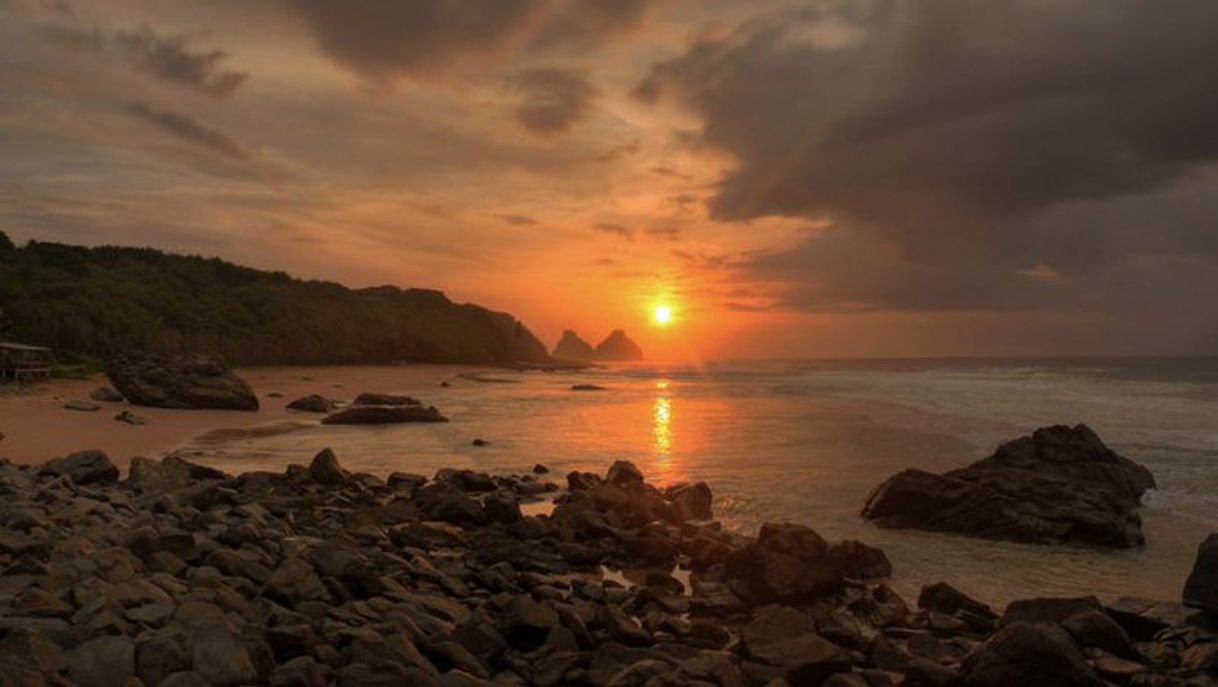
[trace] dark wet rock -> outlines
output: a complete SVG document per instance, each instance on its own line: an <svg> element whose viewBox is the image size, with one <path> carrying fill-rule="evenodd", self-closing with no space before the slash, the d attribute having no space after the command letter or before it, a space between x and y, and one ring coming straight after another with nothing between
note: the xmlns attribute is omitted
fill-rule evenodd
<svg viewBox="0 0 1218 687"><path fill-rule="evenodd" d="M645 479L643 474L632 462L619 460L614 462L608 471L605 480L607 483L619 486L636 485L642 484Z"/></svg>
<svg viewBox="0 0 1218 687"><path fill-rule="evenodd" d="M248 384L229 369L226 364L217 358L201 355L187 355L174 357L141 355L120 355L109 364L106 372L112 384L129 402L139 405L183 409L213 409L258 410L259 406L257 398Z"/></svg>
<svg viewBox="0 0 1218 687"><path fill-rule="evenodd" d="M551 353L552 357L557 360L582 362L594 360L595 352L592 346L581 338L574 330L568 329L563 332L562 336Z"/></svg>
<svg viewBox="0 0 1218 687"><path fill-rule="evenodd" d="M67 456L49 461L39 468L39 474L53 476L68 476L75 485L85 485L97 483L115 483L120 475L118 469L103 451L91 450L74 453Z"/></svg>
<svg viewBox="0 0 1218 687"><path fill-rule="evenodd" d="M489 441L480 438L476 438L472 440L471 445L477 447L484 447L490 445Z"/></svg>
<svg viewBox="0 0 1218 687"><path fill-rule="evenodd" d="M132 425L144 425L148 423L147 419L130 411L124 410L116 414L114 419L117 421Z"/></svg>
<svg viewBox="0 0 1218 687"><path fill-rule="evenodd" d="M643 359L643 353L637 344L629 338L622 329L614 329L611 334L598 344L594 351L594 359L606 361L638 361Z"/></svg>
<svg viewBox="0 0 1218 687"><path fill-rule="evenodd" d="M486 516L482 503L462 491L448 484L435 483L419 489L416 493L415 498L419 508L429 519L459 525L477 525L486 522Z"/></svg>
<svg viewBox="0 0 1218 687"><path fill-rule="evenodd" d="M585 491L591 489L601 482L600 476L594 473L573 471L567 474L568 489L573 492L578 491Z"/></svg>
<svg viewBox="0 0 1218 687"><path fill-rule="evenodd" d="M575 384L570 387L570 390L575 391L607 391L606 387L594 384Z"/></svg>
<svg viewBox="0 0 1218 687"><path fill-rule="evenodd" d="M709 486L704 482L699 482L692 484L684 483L672 486L665 490L665 496L673 505L674 511L681 521L709 520L713 518L712 506L713 494Z"/></svg>
<svg viewBox="0 0 1218 687"><path fill-rule="evenodd" d="M960 675L957 670L923 657L913 657L904 670L904 679L901 687L950 687L959 683Z"/></svg>
<svg viewBox="0 0 1218 687"><path fill-rule="evenodd" d="M539 648L545 643L551 631L560 625L559 615L550 605L538 601L527 595L516 595L510 599L504 609L499 629L507 643L514 648L525 651L531 651Z"/></svg>
<svg viewBox="0 0 1218 687"><path fill-rule="evenodd" d="M91 392L89 396L91 400L99 402L110 403L120 403L126 400L122 395L112 388L108 386L101 386Z"/></svg>
<svg viewBox="0 0 1218 687"><path fill-rule="evenodd" d="M135 676L135 644L130 638L121 636L101 636L83 643L68 652L65 657L66 671L67 675L74 683L83 687L122 687L127 680Z"/></svg>
<svg viewBox="0 0 1218 687"><path fill-rule="evenodd" d="M464 492L490 492L496 490L497 485L494 479L486 473L469 470L440 469L433 479L438 484L450 485Z"/></svg>
<svg viewBox="0 0 1218 687"><path fill-rule="evenodd" d="M1183 593L1183 603L1188 606L1218 614L1218 533L1208 535L1199 546L1193 568L1186 582Z"/></svg>
<svg viewBox="0 0 1218 687"><path fill-rule="evenodd" d="M270 675L269 681L270 687L323 687L327 684L326 673L322 665L310 656L297 656L274 667Z"/></svg>
<svg viewBox="0 0 1218 687"><path fill-rule="evenodd" d="M193 671L179 671L166 676L163 681L159 683L158 687L212 687L211 683L200 673Z"/></svg>
<svg viewBox="0 0 1218 687"><path fill-rule="evenodd" d="M227 474L219 470L191 462L171 454L160 461L143 457L134 457L130 463L128 483L138 491L146 493L170 491L187 487L200 481L223 480L228 478Z"/></svg>
<svg viewBox="0 0 1218 687"><path fill-rule="evenodd" d="M1083 655L1068 633L1058 625L1051 623L1033 623L1019 621L1005 626L981 646L978 651L968 657L963 665L963 684L969 687L1007 687L1013 685L1035 685L1039 687L1084 687L1101 685L1102 681L1085 660Z"/></svg>
<svg viewBox="0 0 1218 687"><path fill-rule="evenodd" d="M997 620L998 616L989 606L972 598L951 586L942 582L922 586L917 603L919 608L938 611L947 614L954 614L962 611L993 620Z"/></svg>
<svg viewBox="0 0 1218 687"><path fill-rule="evenodd" d="M313 394L295 399L286 405L286 408L297 411L317 413L330 413L335 407L333 401L325 397L318 394Z"/></svg>
<svg viewBox="0 0 1218 687"><path fill-rule="evenodd" d="M323 418L322 424L332 425L339 424L386 424L419 422L424 423L447 422L448 420L435 407L414 405L379 406L369 405L360 405L341 409Z"/></svg>
<svg viewBox="0 0 1218 687"><path fill-rule="evenodd" d="M762 663L781 668L788 683L792 685L820 685L831 675L850 671L852 667L848 654L836 645L817 634L815 626L807 615L791 607L773 605L758 609L741 631L741 650L749 657Z"/></svg>
<svg viewBox="0 0 1218 687"><path fill-rule="evenodd" d="M968 467L939 475L917 470L905 470L877 487L863 507L862 515L882 526L953 532L981 537L1036 543L1072 543L1116 547L1140 546L1144 541L1137 509L1143 492L1156 486L1153 477L1144 467L1111 451L1086 425L1068 426L1045 427L999 447L993 455Z"/></svg>
<svg viewBox="0 0 1218 687"><path fill-rule="evenodd" d="M1101 611L1103 607L1095 597L1040 597L1013 601L1006 608L1001 621L1003 625L1015 622L1050 622L1061 623L1071 616L1088 611Z"/></svg>
<svg viewBox="0 0 1218 687"><path fill-rule="evenodd" d="M732 553L726 563L733 590L744 599L753 603L807 599L828 593L842 586L848 577L867 577L890 574L891 567L882 551L852 541L830 545L812 529L800 525L767 523L762 527L757 541Z"/></svg>
<svg viewBox="0 0 1218 687"><path fill-rule="evenodd" d="M63 409L84 412L95 412L100 410L102 408L97 404L89 401L79 400L69 400L63 404Z"/></svg>
<svg viewBox="0 0 1218 687"><path fill-rule="evenodd" d="M391 487L396 488L404 488L413 490L426 484L427 480L425 476L412 473L395 472L390 474L387 480L387 484Z"/></svg>
<svg viewBox="0 0 1218 687"><path fill-rule="evenodd" d="M366 392L358 395L352 402L352 406L423 406L422 402L415 398L409 396Z"/></svg>
<svg viewBox="0 0 1218 687"><path fill-rule="evenodd" d="M1158 633L1172 626L1175 621L1187 616L1186 608L1175 604L1134 597L1122 597L1106 605L1103 610L1119 624L1132 640L1144 642L1152 640Z"/></svg>
<svg viewBox="0 0 1218 687"><path fill-rule="evenodd" d="M548 467L539 463L534 465L532 469L532 473L538 475L547 474L551 471Z"/></svg>
<svg viewBox="0 0 1218 687"><path fill-rule="evenodd" d="M208 625L193 631L188 639L188 643L192 669L203 676L214 687L231 687L255 683L257 679L257 672L247 647L223 625Z"/></svg>
<svg viewBox="0 0 1218 687"><path fill-rule="evenodd" d="M335 486L345 483L349 477L349 473L342 467L333 451L327 448L319 452L313 459L307 469L312 480L320 484Z"/></svg>
<svg viewBox="0 0 1218 687"><path fill-rule="evenodd" d="M1080 646L1097 648L1119 657L1129 659L1138 659L1140 656L1132 641L1119 624L1105 613L1097 610L1085 610L1072 614L1061 622L1062 626L1066 629Z"/></svg>

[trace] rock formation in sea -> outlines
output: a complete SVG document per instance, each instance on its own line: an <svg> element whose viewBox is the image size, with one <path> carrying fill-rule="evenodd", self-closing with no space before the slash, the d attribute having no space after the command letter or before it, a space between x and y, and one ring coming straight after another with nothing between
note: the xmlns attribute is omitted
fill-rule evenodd
<svg viewBox="0 0 1218 687"><path fill-rule="evenodd" d="M175 409L228 409L254 411L259 409L259 402L249 384L232 372L223 361L216 357L196 354L192 355L166 356L133 354L116 356L107 366L106 373L110 381L120 394L132 404Z"/></svg>
<svg viewBox="0 0 1218 687"><path fill-rule="evenodd" d="M635 361L644 360L643 352L635 342L629 338L623 330L617 328L595 348L594 354L595 360L610 361Z"/></svg>
<svg viewBox="0 0 1218 687"><path fill-rule="evenodd" d="M1091 429L1082 424L1074 426L1050 426L999 446L994 454L965 468L939 475L915 469L900 472L876 488L863 507L862 516L882 526L952 532L987 538L1036 543L1069 543L1114 547L1134 547L1145 543L1137 510L1144 492L1155 487L1153 475L1144 467L1110 450Z"/></svg>
<svg viewBox="0 0 1218 687"><path fill-rule="evenodd" d="M550 355L558 361L574 361L579 362L594 360L595 352L591 345L585 341L573 330L567 328Z"/></svg>
<svg viewBox="0 0 1218 687"><path fill-rule="evenodd" d="M769 523L757 539L729 532L713 519L713 492L704 482L656 488L633 463L616 462L606 474L570 473L564 488L539 474L503 476L444 468L432 478L403 472L383 477L349 471L328 448L304 465L234 476L175 457L133 459L126 480L103 452L84 451L34 467L0 463L0 684L99 687L371 686L476 687L523 685L722 687L1016 686L1213 685L1218 639L1205 618L1177 604L1124 599L1105 605L1091 597L1031 599L1011 603L1003 614L943 582L922 587L915 606L878 578L892 571L884 552L857 542L828 542L808 526ZM520 504L554 498L552 514L526 515ZM604 569L640 571L617 582Z"/></svg>

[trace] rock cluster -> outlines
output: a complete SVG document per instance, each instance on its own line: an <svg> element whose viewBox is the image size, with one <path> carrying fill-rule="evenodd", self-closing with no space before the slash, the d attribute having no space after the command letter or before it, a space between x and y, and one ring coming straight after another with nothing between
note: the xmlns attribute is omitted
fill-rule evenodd
<svg viewBox="0 0 1218 687"><path fill-rule="evenodd" d="M224 362L214 357L198 354L176 356L122 355L111 361L105 373L120 395L135 405L180 409L225 409L255 411L259 408L258 399L248 384L230 370Z"/></svg>
<svg viewBox="0 0 1218 687"><path fill-rule="evenodd" d="M1142 494L1156 485L1149 470L1109 449L1092 430L1082 424L1072 427L1060 425L1038 429L1032 434L1001 445L992 455L965 468L938 475L914 469L898 473L875 489L862 509L862 515L882 526L954 532L980 537L1035 543L1069 543L1113 547L1132 547L1144 544L1138 508Z"/></svg>
<svg viewBox="0 0 1218 687"><path fill-rule="evenodd" d="M1167 622L1162 607L1128 600L1107 608L1090 598L1018 601L1002 616L945 584L926 587L914 609L875 577L891 570L884 553L856 542L827 542L810 528L786 524L768 524L757 539L728 533L713 519L713 493L704 483L654 487L632 463L616 462L606 474L570 473L566 490L533 475L501 477L465 470L440 470L433 478L398 472L383 478L348 471L329 449L283 473L251 472L236 477L177 458L135 460L125 481L104 454L84 451L37 467L0 465L0 684L98 687L375 686L805 687L1071 685L1125 684L1144 687L1213 684L1218 638L1201 626ZM556 496L550 515L525 515L520 504ZM605 569L629 570L629 584L616 583Z"/></svg>

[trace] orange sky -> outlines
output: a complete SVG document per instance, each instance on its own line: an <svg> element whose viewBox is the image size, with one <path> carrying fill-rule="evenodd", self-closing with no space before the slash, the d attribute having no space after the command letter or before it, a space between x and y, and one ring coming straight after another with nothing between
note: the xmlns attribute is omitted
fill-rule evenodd
<svg viewBox="0 0 1218 687"><path fill-rule="evenodd" d="M701 360L726 357L1211 352L1218 348L1218 322L1193 304L1218 295L1211 210L1218 210L1208 148L1176 155L1162 138L1171 110L1208 111L1184 95L1138 122L1103 120L1125 95L1097 90L1094 109L1043 113L1054 74L1121 66L1120 46L1139 35L1140 8L1121 1L1087 47L1055 52L1057 32L1091 18L1082 2L1027 19L1028 41L1007 40L1003 18L946 0L935 17L910 4L702 0L469 0L486 6L477 13L422 12L418 3L236 2L7 0L0 10L0 227L15 239L155 246L361 286L384 284L441 288L453 298L513 312L551 345L569 327L594 344L613 328L625 328L653 357ZM1188 29L1209 10L1179 8L1154 18L1171 26L1181 63L1143 66L1147 90L1192 64L1210 64L1207 43ZM671 327L653 327L649 310L661 301L675 308ZM1115 163L1097 156L1114 142L1132 153ZM939 52L901 54L924 39ZM1138 75L1122 79L1132 99L1142 84ZM1088 122L1059 138L1060 122Z"/></svg>

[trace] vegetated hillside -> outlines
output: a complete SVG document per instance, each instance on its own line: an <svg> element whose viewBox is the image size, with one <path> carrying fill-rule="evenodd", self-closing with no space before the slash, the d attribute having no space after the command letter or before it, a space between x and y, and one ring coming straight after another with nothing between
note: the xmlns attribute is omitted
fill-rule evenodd
<svg viewBox="0 0 1218 687"><path fill-rule="evenodd" d="M219 260L172 254L150 249L111 247L92 248L34 241L18 248L0 231L0 319L9 321L5 338L54 347L61 352L106 359L118 353L134 351L169 353L185 351L219 353L236 365L419 362L501 363L517 361L541 363L549 360L544 346L513 316L468 304L454 304L439 291L390 287L351 289L332 282L296 280L284 273L256 270Z"/></svg>

